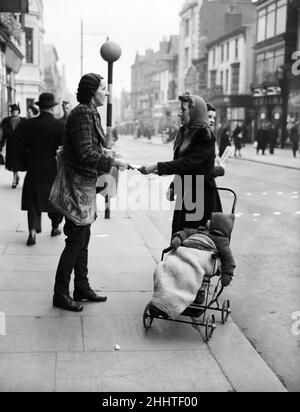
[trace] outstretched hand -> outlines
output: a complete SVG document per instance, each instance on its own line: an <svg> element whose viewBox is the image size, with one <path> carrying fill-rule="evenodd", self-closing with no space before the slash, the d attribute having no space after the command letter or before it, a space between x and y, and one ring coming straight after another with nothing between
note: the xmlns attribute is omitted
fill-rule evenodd
<svg viewBox="0 0 300 412"><path fill-rule="evenodd" d="M145 165L147 166L142 166L142 167L138 169L141 174L146 175L153 174L157 173L157 165Z"/></svg>

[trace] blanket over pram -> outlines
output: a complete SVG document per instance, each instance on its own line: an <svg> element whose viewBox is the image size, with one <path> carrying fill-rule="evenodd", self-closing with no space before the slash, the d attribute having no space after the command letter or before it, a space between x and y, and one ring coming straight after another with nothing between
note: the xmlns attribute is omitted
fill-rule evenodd
<svg viewBox="0 0 300 412"><path fill-rule="evenodd" d="M182 246L165 257L164 261L159 263L154 274L154 295L151 304L167 314L172 319L174 319L183 313L195 300L198 292L201 287L205 275L210 277L214 275L219 267L219 262L215 265L216 259L213 257L217 251L215 244L209 237L201 234L195 234L185 241Z"/></svg>

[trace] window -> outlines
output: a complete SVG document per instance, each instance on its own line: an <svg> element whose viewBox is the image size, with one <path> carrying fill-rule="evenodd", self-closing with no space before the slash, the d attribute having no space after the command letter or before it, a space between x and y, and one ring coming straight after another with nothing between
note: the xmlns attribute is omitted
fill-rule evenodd
<svg viewBox="0 0 300 412"><path fill-rule="evenodd" d="M185 20L184 27L184 31L185 37L188 37L190 33L190 20L186 19L188 20Z"/></svg>
<svg viewBox="0 0 300 412"><path fill-rule="evenodd" d="M257 35L257 41L259 42L264 40L265 39L266 25L266 9L259 11L258 16Z"/></svg>
<svg viewBox="0 0 300 412"><path fill-rule="evenodd" d="M25 28L25 36L26 58L26 62L29 63L33 63L33 29L31 28Z"/></svg>
<svg viewBox="0 0 300 412"><path fill-rule="evenodd" d="M224 60L224 45L222 45L221 48L221 62L225 61Z"/></svg>
<svg viewBox="0 0 300 412"><path fill-rule="evenodd" d="M220 73L220 83L223 88L224 82L224 73L222 70Z"/></svg>
<svg viewBox="0 0 300 412"><path fill-rule="evenodd" d="M189 48L187 48L189 47L185 48L185 67L186 69L189 65Z"/></svg>
<svg viewBox="0 0 300 412"><path fill-rule="evenodd" d="M235 95L239 94L240 73L240 63L234 63L236 64L232 64L231 68L231 94L233 95Z"/></svg>
<svg viewBox="0 0 300 412"><path fill-rule="evenodd" d="M230 49L230 45L228 41L226 45L227 49L226 55L227 57L227 62L229 60L230 54L229 56Z"/></svg>
<svg viewBox="0 0 300 412"><path fill-rule="evenodd" d="M239 39L236 39L235 42L235 58L237 59L239 56Z"/></svg>
<svg viewBox="0 0 300 412"><path fill-rule="evenodd" d="M225 93L227 94L229 90L229 71L227 68L226 73L226 80L225 89Z"/></svg>
<svg viewBox="0 0 300 412"><path fill-rule="evenodd" d="M213 66L217 65L216 64L216 49L213 49Z"/></svg>
<svg viewBox="0 0 300 412"><path fill-rule="evenodd" d="M32 105L34 105L35 100L31 98L27 98L26 101L26 107L28 111L28 107Z"/></svg>
<svg viewBox="0 0 300 412"><path fill-rule="evenodd" d="M276 18L276 35L278 35L285 32L286 30L287 11L287 5L283 3L286 3L287 2L278 2L283 4L282 5L282 6L277 9Z"/></svg>
<svg viewBox="0 0 300 412"><path fill-rule="evenodd" d="M274 37L275 35L275 25L276 11L276 7L275 3L274 3L267 8L267 30L266 37L269 38Z"/></svg>
<svg viewBox="0 0 300 412"><path fill-rule="evenodd" d="M287 9L287 0L275 0L272 4L264 8L258 12L257 37L258 42L274 37L276 35L282 34L286 31Z"/></svg>
<svg viewBox="0 0 300 412"><path fill-rule="evenodd" d="M210 72L210 80L211 88L214 88L216 84L216 70L214 70Z"/></svg>
<svg viewBox="0 0 300 412"><path fill-rule="evenodd" d="M258 54L256 57L256 80L255 82L260 84L264 82L268 82L272 83L277 81L276 72L278 67L282 66L284 63L284 49L277 49Z"/></svg>

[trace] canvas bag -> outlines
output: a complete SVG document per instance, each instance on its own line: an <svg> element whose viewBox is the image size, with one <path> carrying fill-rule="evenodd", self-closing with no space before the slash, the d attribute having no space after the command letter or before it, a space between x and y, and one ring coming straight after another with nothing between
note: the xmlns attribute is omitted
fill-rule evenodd
<svg viewBox="0 0 300 412"><path fill-rule="evenodd" d="M97 219L96 190L96 179L86 178L77 174L73 174L66 170L63 158L63 150L60 150L57 154L57 175L52 188L49 200L50 205L53 207L68 220L72 221L76 226L84 226L92 224Z"/></svg>

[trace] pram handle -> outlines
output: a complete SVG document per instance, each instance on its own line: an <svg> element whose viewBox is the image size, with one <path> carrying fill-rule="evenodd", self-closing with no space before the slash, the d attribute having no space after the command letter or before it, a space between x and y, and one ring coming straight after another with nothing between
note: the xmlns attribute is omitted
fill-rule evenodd
<svg viewBox="0 0 300 412"><path fill-rule="evenodd" d="M237 201L237 197L236 193L232 190L227 188L221 188L217 187L215 188L214 189L214 190L219 191L225 191L229 192L234 195L234 200L232 210L231 214L232 213L234 216L236 209Z"/></svg>

